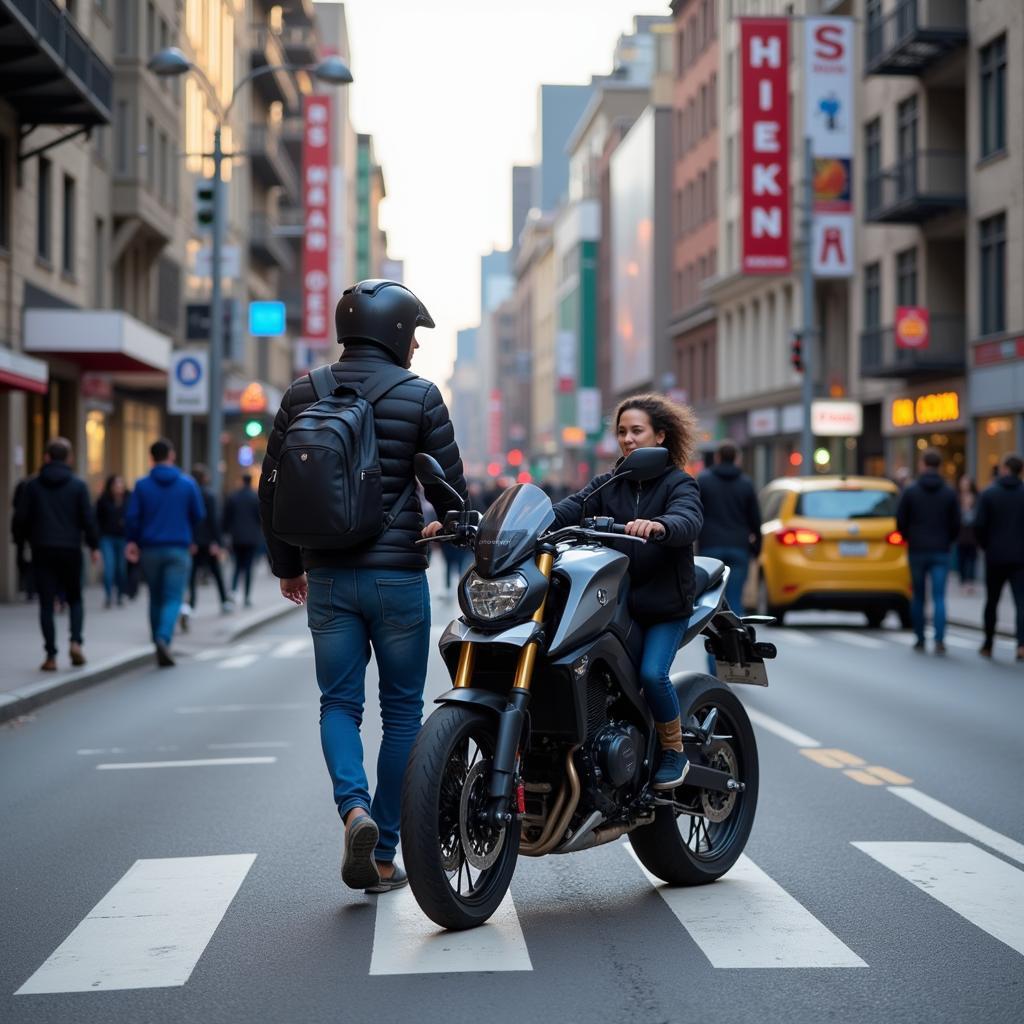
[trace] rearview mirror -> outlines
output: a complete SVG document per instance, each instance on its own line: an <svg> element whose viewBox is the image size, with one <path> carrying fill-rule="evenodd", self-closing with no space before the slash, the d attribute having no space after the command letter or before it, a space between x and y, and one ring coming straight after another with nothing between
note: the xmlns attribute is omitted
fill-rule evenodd
<svg viewBox="0 0 1024 1024"><path fill-rule="evenodd" d="M414 457L414 471L417 478L424 485L445 481L445 474L438 461L428 454L418 452Z"/></svg>
<svg viewBox="0 0 1024 1024"><path fill-rule="evenodd" d="M664 472L669 462L669 451L662 447L645 447L636 449L623 459L614 473L618 476L625 476L640 483L656 478Z"/></svg>

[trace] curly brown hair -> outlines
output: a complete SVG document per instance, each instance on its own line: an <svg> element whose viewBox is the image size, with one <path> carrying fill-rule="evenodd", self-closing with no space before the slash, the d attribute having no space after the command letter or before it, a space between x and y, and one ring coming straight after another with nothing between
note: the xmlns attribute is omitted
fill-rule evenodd
<svg viewBox="0 0 1024 1024"><path fill-rule="evenodd" d="M696 448L697 420L691 407L676 403L657 393L647 393L632 396L622 401L616 410L615 421L617 427L622 414L628 410L637 409L647 414L655 432L664 432L665 438L663 445L669 452L671 460L675 466L684 470L694 457Z"/></svg>

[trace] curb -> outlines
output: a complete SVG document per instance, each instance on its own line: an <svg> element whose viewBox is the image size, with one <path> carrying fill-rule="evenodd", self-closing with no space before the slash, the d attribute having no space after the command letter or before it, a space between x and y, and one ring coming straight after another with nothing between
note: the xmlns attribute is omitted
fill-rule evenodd
<svg viewBox="0 0 1024 1024"><path fill-rule="evenodd" d="M983 632L983 624L979 621L971 622L963 619L955 618L950 618L947 613L947 626L954 626L958 628L970 630L982 634ZM1016 636L1014 631L1008 628L1002 628L997 625L995 633L996 637L1014 640Z"/></svg>
<svg viewBox="0 0 1024 1024"><path fill-rule="evenodd" d="M0 725L47 704L152 662L153 650L151 645L133 648L123 654L91 666L71 676L55 680L43 680L0 696ZM224 640L230 643L291 612L299 610L297 606L288 604L252 614L247 620L227 632Z"/></svg>

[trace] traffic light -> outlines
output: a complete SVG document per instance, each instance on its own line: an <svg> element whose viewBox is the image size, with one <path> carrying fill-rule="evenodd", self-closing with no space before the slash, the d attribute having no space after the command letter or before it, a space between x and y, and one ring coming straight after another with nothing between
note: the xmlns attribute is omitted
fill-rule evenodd
<svg viewBox="0 0 1024 1024"><path fill-rule="evenodd" d="M194 204L196 228L197 233L209 233L213 232L214 219L215 185L213 180L205 178L198 178L195 183L195 200Z"/></svg>
<svg viewBox="0 0 1024 1024"><path fill-rule="evenodd" d="M247 437L253 439L262 435L264 427L262 423L259 419L253 418L246 421L244 428L244 432Z"/></svg>
<svg viewBox="0 0 1024 1024"><path fill-rule="evenodd" d="M803 335L799 332L793 332L791 344L791 352L790 361L793 368L799 373L803 373L804 369L802 349Z"/></svg>

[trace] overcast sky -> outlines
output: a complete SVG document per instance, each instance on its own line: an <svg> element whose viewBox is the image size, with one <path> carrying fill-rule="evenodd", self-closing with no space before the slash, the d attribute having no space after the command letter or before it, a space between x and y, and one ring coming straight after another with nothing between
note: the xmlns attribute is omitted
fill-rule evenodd
<svg viewBox="0 0 1024 1024"><path fill-rule="evenodd" d="M380 216L388 234L390 255L405 260L405 282L420 296L437 322L437 330L418 332L421 348L413 369L443 385L449 374L457 329L475 324L479 315L479 257L492 248L510 245L512 164L533 162L537 88L540 83L585 84L592 74L609 73L616 39L631 28L634 13L669 14L669 5L624 0L348 0L345 4L352 54L352 109L356 129L373 135L376 154L384 169L387 197Z"/></svg>

